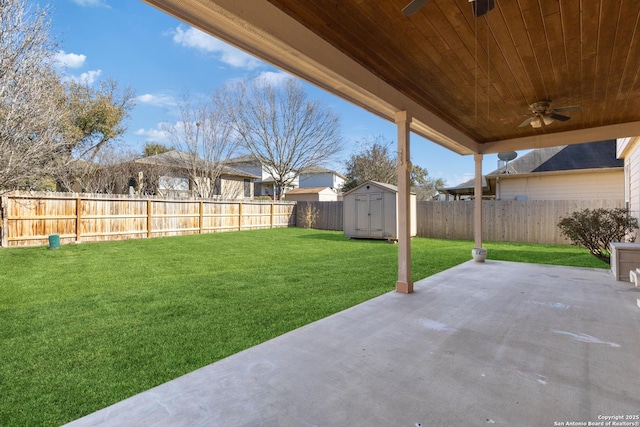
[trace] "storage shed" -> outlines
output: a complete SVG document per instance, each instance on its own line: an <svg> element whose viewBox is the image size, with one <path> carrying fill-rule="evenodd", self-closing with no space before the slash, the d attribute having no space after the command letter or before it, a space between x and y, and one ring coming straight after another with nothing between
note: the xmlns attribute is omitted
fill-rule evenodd
<svg viewBox="0 0 640 427"><path fill-rule="evenodd" d="M317 187L315 188L300 188L288 191L285 195L285 200L290 201L306 202L321 201L337 201L337 193L332 189L328 187Z"/></svg>
<svg viewBox="0 0 640 427"><path fill-rule="evenodd" d="M393 185L372 181L368 181L344 194L343 201L343 226L345 236L352 238L362 238L394 240L398 240L398 188ZM416 196L413 192L410 197L410 208L411 216L410 233L412 237L417 235L416 208Z"/></svg>

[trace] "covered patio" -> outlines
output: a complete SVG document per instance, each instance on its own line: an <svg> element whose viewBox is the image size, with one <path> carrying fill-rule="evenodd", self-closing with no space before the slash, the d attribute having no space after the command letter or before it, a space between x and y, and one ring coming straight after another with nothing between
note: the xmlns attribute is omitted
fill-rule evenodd
<svg viewBox="0 0 640 427"><path fill-rule="evenodd" d="M468 0L430 0L411 17L400 12L410 0L353 0L322 2L311 0L143 0L176 17L397 125L399 228L397 290L301 328L128 399L69 424L73 426L409 426L474 426L488 424L540 426L578 425L611 421L640 426L640 333L639 288L615 280L610 271L501 262L465 263L414 284L412 280L409 206L410 134L416 134L462 155L473 156L476 196L482 193L482 159L485 154L629 137L640 135L640 43L638 29L640 3L635 0L607 1L551 0L523 1L497 0L495 9L476 19ZM475 246L482 247L481 197L475 197ZM568 119L554 107L577 106Z"/></svg>
<svg viewBox="0 0 640 427"><path fill-rule="evenodd" d="M615 420L633 425L640 424L640 311L637 305L640 288L615 280L609 270L539 265L491 261L481 264L470 261L416 283L412 296L391 292L237 354L68 424L72 427L107 426L417 426L459 426L499 425L554 426Z"/></svg>
<svg viewBox="0 0 640 427"><path fill-rule="evenodd" d="M410 134L418 135L462 155L472 155L475 180L474 247L482 249L482 159L487 154L640 136L640 80L637 66L640 62L640 3L636 0L605 1L563 0L512 1L508 0L362 0L329 1L303 0L143 0L158 9L397 125L398 193L398 279L395 286L399 292L412 293L409 207L411 158ZM627 200L632 211L640 212L635 196ZM474 14L474 8L489 9L487 14Z"/></svg>

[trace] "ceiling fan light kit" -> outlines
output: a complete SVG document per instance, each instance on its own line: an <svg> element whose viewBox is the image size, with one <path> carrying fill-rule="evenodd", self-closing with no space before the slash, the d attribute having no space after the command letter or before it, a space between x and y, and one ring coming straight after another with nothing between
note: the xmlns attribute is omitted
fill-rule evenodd
<svg viewBox="0 0 640 427"><path fill-rule="evenodd" d="M551 101L546 100L544 101L539 101L529 105L532 115L520 124L519 127L525 127L529 125L534 128L539 128L543 125L549 125L556 121L564 122L569 120L572 118L558 113L559 111L580 111L581 107L577 105L551 108Z"/></svg>
<svg viewBox="0 0 640 427"><path fill-rule="evenodd" d="M540 118L541 117L535 117L530 121L530 125L534 128L538 128L542 127L542 122Z"/></svg>
<svg viewBox="0 0 640 427"><path fill-rule="evenodd" d="M495 0L469 0L470 3L472 3L474 17L479 17L483 15L492 10L495 6ZM430 1L428 0L414 0L409 3L402 9L402 13L407 16L413 15L425 5Z"/></svg>

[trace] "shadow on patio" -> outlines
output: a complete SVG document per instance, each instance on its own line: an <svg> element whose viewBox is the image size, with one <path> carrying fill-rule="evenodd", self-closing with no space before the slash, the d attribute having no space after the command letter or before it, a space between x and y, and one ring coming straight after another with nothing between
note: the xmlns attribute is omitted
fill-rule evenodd
<svg viewBox="0 0 640 427"><path fill-rule="evenodd" d="M391 292L237 354L68 424L72 426L401 426L476 426L489 424L539 426L554 426L569 422L600 422L611 416L624 416L619 421L640 425L640 310L635 302L640 293L627 282L616 282L609 270L604 270L488 261L482 265L471 261L420 281L412 295Z"/></svg>

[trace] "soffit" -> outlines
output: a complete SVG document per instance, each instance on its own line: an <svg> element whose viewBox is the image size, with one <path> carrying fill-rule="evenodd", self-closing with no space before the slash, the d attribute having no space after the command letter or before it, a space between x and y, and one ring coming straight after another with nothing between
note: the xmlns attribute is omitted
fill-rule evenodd
<svg viewBox="0 0 640 427"><path fill-rule="evenodd" d="M637 0L496 0L496 8L481 18L474 18L468 0L431 0L415 15L408 17L400 12L409 0L253 0L249 2L226 0L145 0L172 15L391 121L398 111L407 110L413 118L412 131L461 154L485 153L560 145L640 135L640 39L638 31L640 4ZM539 100L552 100L552 106L580 105L583 111L567 113L572 119L537 128L517 126L528 116L528 105Z"/></svg>

